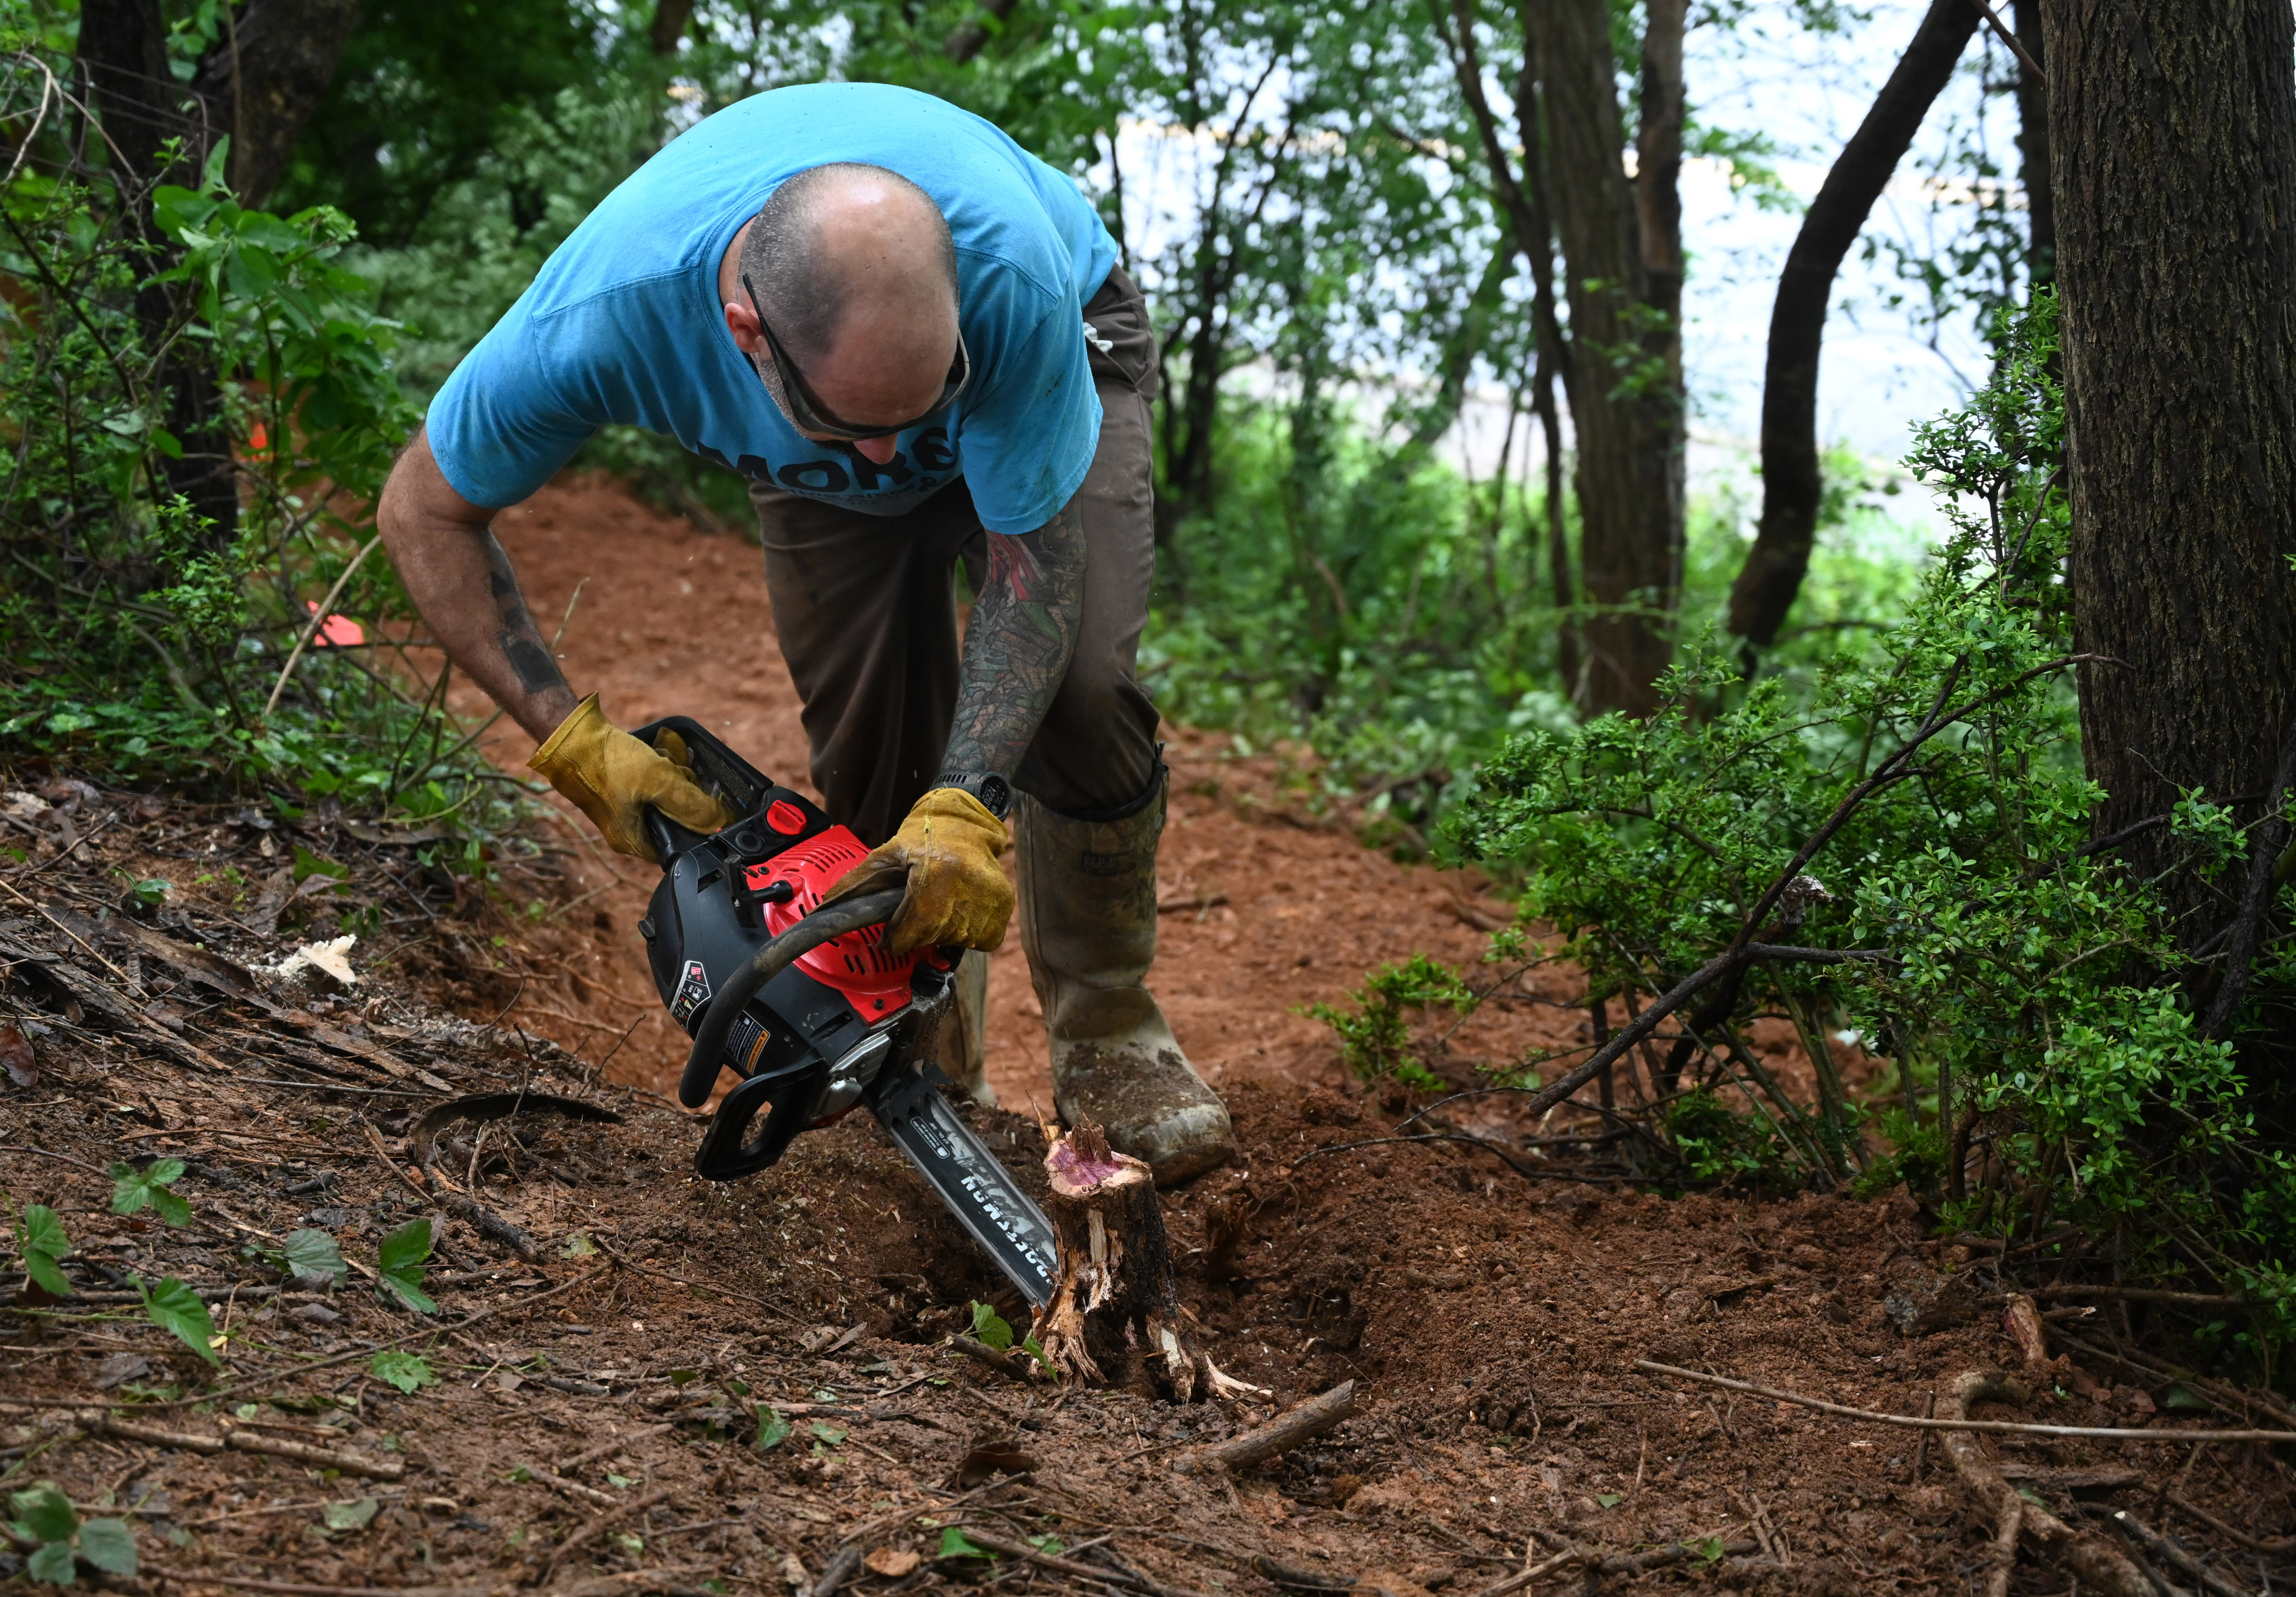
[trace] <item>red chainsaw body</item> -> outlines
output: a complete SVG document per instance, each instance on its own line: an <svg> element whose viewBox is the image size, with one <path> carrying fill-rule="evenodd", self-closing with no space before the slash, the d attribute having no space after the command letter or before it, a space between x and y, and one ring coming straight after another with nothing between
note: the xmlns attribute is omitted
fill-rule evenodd
<svg viewBox="0 0 2296 1597"><path fill-rule="evenodd" d="M799 956L795 963L821 983L840 992L863 1020L873 1025L909 1004L917 953L894 956L883 947L888 929L881 924L848 932ZM820 905L824 896L869 853L848 827L835 826L745 871L744 884L751 893L761 893L775 882L786 882L794 893L783 902L762 904L767 931L774 937L784 932Z"/></svg>

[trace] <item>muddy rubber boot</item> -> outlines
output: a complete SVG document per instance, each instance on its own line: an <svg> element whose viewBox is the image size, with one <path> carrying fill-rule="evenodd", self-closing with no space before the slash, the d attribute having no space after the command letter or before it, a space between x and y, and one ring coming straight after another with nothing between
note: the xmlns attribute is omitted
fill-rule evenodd
<svg viewBox="0 0 2296 1597"><path fill-rule="evenodd" d="M1229 1160L1236 1153L1230 1118L1223 1103L1187 1061L1144 980L1154 957L1157 927L1155 859L1165 812L1165 774L1161 767L1136 808L1113 820L1081 820L1054 812L1023 794L1018 798L1017 856L1021 938L1049 1036L1055 1106L1070 1126L1086 1117L1103 1126L1112 1147L1150 1164L1160 1186L1177 1183Z"/></svg>
<svg viewBox="0 0 2296 1597"><path fill-rule="evenodd" d="M952 1009L939 1038L935 1060L947 1077L984 1109L998 1107L996 1093L985 1079L985 1030L988 972L988 954L978 950L966 950L955 971Z"/></svg>

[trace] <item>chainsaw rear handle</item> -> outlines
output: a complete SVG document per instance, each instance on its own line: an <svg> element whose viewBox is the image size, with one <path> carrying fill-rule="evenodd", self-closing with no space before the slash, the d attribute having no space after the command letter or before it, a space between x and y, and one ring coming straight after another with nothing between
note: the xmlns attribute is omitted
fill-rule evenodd
<svg viewBox="0 0 2296 1597"><path fill-rule="evenodd" d="M686 1107L699 1109L706 1102L723 1064L726 1043L736 1018L764 986L804 954L845 933L889 921L902 905L906 889L895 889L860 895L813 911L801 921L767 943L725 981L705 1009L679 1086L679 1099Z"/></svg>

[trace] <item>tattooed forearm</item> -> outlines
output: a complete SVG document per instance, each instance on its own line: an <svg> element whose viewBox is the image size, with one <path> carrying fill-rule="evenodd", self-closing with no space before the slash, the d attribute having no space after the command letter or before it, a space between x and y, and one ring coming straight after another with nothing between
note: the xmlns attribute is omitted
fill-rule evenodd
<svg viewBox="0 0 2296 1597"><path fill-rule="evenodd" d="M949 774L995 773L1008 775L1014 770L1059 690L1075 648L1083 607L1086 553L1080 517L1072 504L1031 535L988 536L988 570L971 615L964 644L962 680L943 771Z"/></svg>
<svg viewBox="0 0 2296 1597"><path fill-rule="evenodd" d="M488 569L488 587L502 623L495 641L522 686L530 695L568 691L566 682L524 602L517 580L505 552L489 530L483 540Z"/></svg>

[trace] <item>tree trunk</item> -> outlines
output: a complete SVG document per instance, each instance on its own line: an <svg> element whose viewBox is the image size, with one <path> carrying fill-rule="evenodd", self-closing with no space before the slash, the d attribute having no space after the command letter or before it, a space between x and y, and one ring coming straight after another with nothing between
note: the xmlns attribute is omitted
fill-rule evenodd
<svg viewBox="0 0 2296 1597"><path fill-rule="evenodd" d="M153 272L166 263L168 244L153 225L148 195L159 182L196 183L210 132L170 71L166 47L166 24L157 0L82 0L78 50L94 111L113 149L113 178L119 203L129 226L144 238ZM218 549L231 542L239 508L234 465L215 373L200 348L174 339L179 312L168 285L148 282L137 291L135 312L147 350L168 350L152 372L151 381L164 400L167 429L182 446L181 456L160 461L165 487L189 501L195 513L211 524L207 538ZM170 139L182 139L185 158L166 172L159 167L162 146Z"/></svg>
<svg viewBox="0 0 2296 1597"><path fill-rule="evenodd" d="M2254 820L2272 780L2296 681L2296 585L2286 559L2296 548L2296 40L2286 0L2234 0L2204 8L2147 0L2095 4L2046 0L2042 12L2046 51L2071 522L2070 569L2076 646L2121 663L2082 667L2081 715L2087 768L2106 793L2093 820L2098 836L2169 810L2182 790L2196 790ZM2187 947L2205 942L2228 917L2240 872L2212 886L2177 871L2162 880ZM2168 872L2182 851L2168 829L2153 829L2121 847L2134 873Z"/></svg>
<svg viewBox="0 0 2296 1597"><path fill-rule="evenodd" d="M1656 707L1652 685L1671 658L1669 628L1678 593L1683 519L1683 412L1678 320L1654 307L1637 217L1638 199L1621 161L1624 144L1605 0L1526 0L1525 18L1544 102L1554 220L1564 261L1573 357L1565 378L1576 438L1581 581L1593 612L1583 625L1588 709L1645 714ZM1680 40L1663 37L1669 17L1678 32L1682 8L1661 3L1653 24L1660 58L1679 61ZM1672 161L1680 160L1677 122Z"/></svg>
<svg viewBox="0 0 2296 1597"><path fill-rule="evenodd" d="M657 56L668 56L676 53L689 27L694 7L693 0L659 0L649 27L648 41L651 53Z"/></svg>
<svg viewBox="0 0 2296 1597"><path fill-rule="evenodd" d="M2021 153L2021 184L2028 208L2029 239L2027 265L2030 287L2038 289L2054 283L2055 228L2048 132L2047 86L2021 65L2016 94L2019 115L2018 142ZM2015 0L2013 12L2014 31L2021 45L2044 73L2047 70L2039 0Z"/></svg>
<svg viewBox="0 0 2296 1597"><path fill-rule="evenodd" d="M1945 86L1980 18L1970 0L1934 0L1906 52L1831 169L1804 219L1781 274L1768 337L1760 437L1764 502L1758 535L1733 588L1728 624L1730 632L1761 648L1774 643L1807 572L1823 490L1816 433L1816 403L1820 351L1833 282L1841 264L1939 91Z"/></svg>
<svg viewBox="0 0 2296 1597"><path fill-rule="evenodd" d="M1219 1372L1184 1331L1170 1248L1148 1165L1111 1149L1101 1128L1087 1119L1054 1142L1045 1158L1050 1183L1046 1210L1056 1234L1058 1259L1054 1297L1037 1314L1034 1331L1045 1355L1066 1378L1143 1388L1185 1404L1201 1392L1224 1397L1249 1388Z"/></svg>
<svg viewBox="0 0 2296 1597"><path fill-rule="evenodd" d="M359 18L362 0L250 0L234 13L227 9L225 36L204 56L192 83L213 133L232 135L228 181L243 205L260 208L283 173L292 148L332 80L342 53Z"/></svg>

